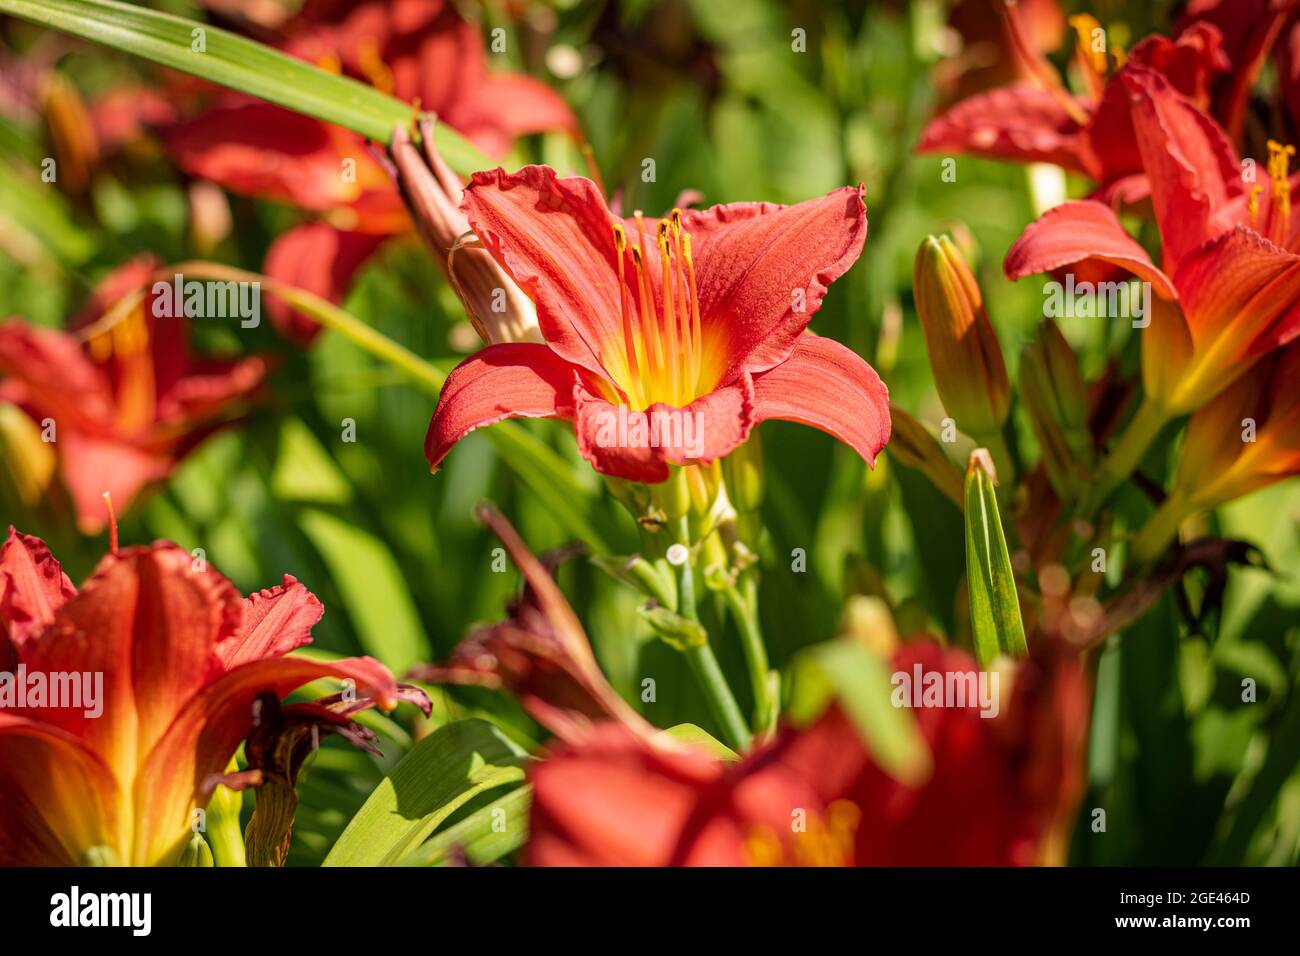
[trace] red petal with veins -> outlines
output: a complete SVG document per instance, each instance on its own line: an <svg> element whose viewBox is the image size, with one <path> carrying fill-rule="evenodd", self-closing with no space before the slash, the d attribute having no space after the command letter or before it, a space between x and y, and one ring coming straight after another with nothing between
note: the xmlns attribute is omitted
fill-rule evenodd
<svg viewBox="0 0 1300 956"><path fill-rule="evenodd" d="M1168 277L1152 263L1145 250L1125 232L1111 207L1095 201L1070 201L1053 208L1027 227L1008 251L1004 264L1004 272L1010 280L1052 271L1091 259L1098 259L1124 268L1140 278L1150 282L1156 293L1167 299L1177 298L1177 291Z"/></svg>
<svg viewBox="0 0 1300 956"><path fill-rule="evenodd" d="M768 203L738 203L683 213L683 228L691 233L705 350L720 349L726 357L718 381L730 381L741 369L756 373L779 364L791 354L799 337L819 308L828 286L851 267L863 250L868 229L864 187L842 187L820 198L785 207Z"/></svg>
<svg viewBox="0 0 1300 956"><path fill-rule="evenodd" d="M1214 121L1176 91L1163 76L1149 69L1126 70L1122 78L1132 96L1132 116L1137 142L1151 184L1151 197L1162 240L1163 265L1166 273L1174 273L1185 254L1232 225L1224 218L1230 201L1242 191L1239 165L1227 137Z"/></svg>
<svg viewBox="0 0 1300 956"><path fill-rule="evenodd" d="M1214 342L1217 356L1226 364L1254 357L1287 343L1300 335L1300 256L1282 249L1243 226L1237 226L1186 255L1175 277L1187 322L1197 351L1207 350Z"/></svg>
<svg viewBox="0 0 1300 956"><path fill-rule="evenodd" d="M601 357L624 352L621 305L613 227L615 223L594 183L584 178L558 178L553 168L528 165L512 175L501 169L475 173L466 187L461 207L475 232L494 257L537 306L539 326L546 341L559 356L598 375L604 375ZM631 276L631 255L627 255L627 273Z"/></svg>
<svg viewBox="0 0 1300 956"><path fill-rule="evenodd" d="M798 422L825 431L851 447L873 467L876 456L889 440L891 429L887 388L872 367L856 353L836 341L806 332L799 339L794 352L786 362L754 377L755 422L776 419Z"/></svg>
<svg viewBox="0 0 1300 956"><path fill-rule="evenodd" d="M76 593L76 589L45 543L35 536L20 534L11 526L6 540L0 548L0 646L5 638L19 653L28 638L53 619L55 611ZM4 648L0 647L0 670L9 670L4 661Z"/></svg>
<svg viewBox="0 0 1300 956"><path fill-rule="evenodd" d="M278 657L311 642L311 630L324 613L323 605L309 590L292 576L285 574L281 585L252 594L244 602L243 622L237 631L217 644L216 653L227 671L246 663L270 657Z"/></svg>
<svg viewBox="0 0 1300 956"><path fill-rule="evenodd" d="M436 470L453 445L475 429L511 418L538 418L571 417L577 370L545 345L534 343L504 343L485 347L461 363L448 377L443 387L425 439L425 452L431 468Z"/></svg>

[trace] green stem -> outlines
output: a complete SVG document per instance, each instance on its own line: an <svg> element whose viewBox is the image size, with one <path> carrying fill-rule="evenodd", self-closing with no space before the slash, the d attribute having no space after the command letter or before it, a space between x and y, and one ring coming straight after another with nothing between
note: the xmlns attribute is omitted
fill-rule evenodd
<svg viewBox="0 0 1300 956"><path fill-rule="evenodd" d="M289 305L305 313L322 325L339 333L367 352L402 371L416 384L436 399L439 395L445 376L429 362L332 303L309 292L260 274L218 264L203 262L185 262L158 273L163 278L170 278L173 272L195 277L223 281L256 282Z"/></svg>
<svg viewBox="0 0 1300 956"><path fill-rule="evenodd" d="M1138 533L1132 545L1133 564L1143 566L1153 563L1163 554L1174 539L1182 522L1196 509L1181 496L1176 491L1166 499Z"/></svg>
<svg viewBox="0 0 1300 956"><path fill-rule="evenodd" d="M1081 503L1079 516L1085 520L1091 520L1111 493L1135 471L1142 458L1160 432L1170 419L1167 413L1149 398L1145 398L1131 421L1095 474L1089 492Z"/></svg>
<svg viewBox="0 0 1300 956"><path fill-rule="evenodd" d="M747 572L743 577L740 589L733 584L723 588L723 593L738 629L746 659L755 703L754 728L760 733L769 731L775 728L777 712L769 678L770 668L757 611L757 583L753 575Z"/></svg>
<svg viewBox="0 0 1300 956"><path fill-rule="evenodd" d="M750 739L750 732L710 644L706 638L703 643L687 647L685 653L688 663L729 746L739 751L747 746ZM678 614L695 622L699 621L696 603L693 567L689 559L676 568L678 575ZM683 517L677 520L677 542L690 549L688 519Z"/></svg>

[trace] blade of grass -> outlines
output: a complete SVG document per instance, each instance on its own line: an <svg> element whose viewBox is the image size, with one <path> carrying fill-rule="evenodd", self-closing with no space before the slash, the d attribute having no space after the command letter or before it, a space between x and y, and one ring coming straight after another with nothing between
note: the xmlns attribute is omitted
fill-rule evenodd
<svg viewBox="0 0 1300 956"><path fill-rule="evenodd" d="M411 127L415 111L409 104L352 79L333 74L234 33L198 21L111 0L0 0L0 12L107 46L204 79L221 86L247 93L295 112L342 126L370 139L387 144L395 126ZM438 148L451 167L463 175L493 165L469 143L446 127L439 127Z"/></svg>

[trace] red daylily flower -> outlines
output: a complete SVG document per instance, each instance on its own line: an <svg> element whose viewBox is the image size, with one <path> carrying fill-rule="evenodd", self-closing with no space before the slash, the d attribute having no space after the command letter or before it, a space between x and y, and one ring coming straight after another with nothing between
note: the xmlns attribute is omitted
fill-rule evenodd
<svg viewBox="0 0 1300 956"><path fill-rule="evenodd" d="M913 786L894 780L875 764L849 720L836 705L808 728L783 730L775 741L736 762L719 761L697 751L673 751L646 745L614 722L600 725L587 741L552 746L529 770L534 789L527 859L532 865L905 865L1017 865L1062 861L1065 830L1082 787L1080 760L1086 738L1087 688L1075 658L1063 659L1049 669L1020 666L1010 709L990 720L970 708L921 708L915 712L934 770L926 781ZM976 664L965 654L925 639L902 645L893 662L899 671L973 672Z"/></svg>
<svg viewBox="0 0 1300 956"><path fill-rule="evenodd" d="M106 518L102 497L108 491L120 509L128 506L146 484L167 477L178 461L215 430L233 419L261 386L267 368L264 359L200 360L189 354L185 319L154 317L151 294L144 294L139 303L108 325L103 324L104 311L132 292L148 289L157 263L139 258L113 272L98 287L70 332L38 328L16 318L0 323L0 400L19 404L42 428L51 427L52 446L57 452L61 477L72 499L80 526L89 534L101 530Z"/></svg>
<svg viewBox="0 0 1300 956"><path fill-rule="evenodd" d="M1208 23L1220 32L1231 69L1210 79L1212 114L1219 120L1235 142L1241 142L1251 91L1271 50L1278 64L1280 101L1300 121L1300 26L1300 4L1295 0L1190 0L1174 29L1175 39Z"/></svg>
<svg viewBox="0 0 1300 956"><path fill-rule="evenodd" d="M924 154L965 154L1027 162L1048 162L1096 181L1100 198L1134 202L1148 194L1123 77L1134 72L1155 71L1165 76L1175 90L1201 107L1209 106L1211 79L1230 69L1218 28L1205 22L1190 26L1173 40L1156 34L1141 41L1122 62L1122 51L1110 51L1114 60L1125 64L1112 73L1106 53L1093 53L1091 33L1099 25L1089 16L1071 18L1078 35L1076 59L1089 87L1082 96L1067 89L1051 64L1031 42L1022 10L1016 4L1000 4L1022 60L1033 65L1034 79L1013 83L966 99L929 123L916 150Z"/></svg>
<svg viewBox="0 0 1300 956"><path fill-rule="evenodd" d="M42 540L11 531L0 552L0 659L10 659L9 675L29 682L38 674L50 690L40 702L30 695L0 710L0 859L11 865L78 865L92 848L106 848L122 865L172 864L191 835L192 810L207 805L206 780L224 770L238 746L254 727L254 701L266 692L279 699L309 681L325 677L354 680L358 692L390 710L403 695L385 666L367 656L325 663L284 655L310 641L310 631L322 614L321 603L288 574L281 585L244 598L213 568L196 569L191 555L169 542L130 548L106 556L80 590L76 590ZM78 680L97 700L49 697L56 683L66 687Z"/></svg>
<svg viewBox="0 0 1300 956"><path fill-rule="evenodd" d="M513 417L558 417L574 422L580 451L601 473L649 483L667 480L670 464L714 461L741 444L756 424L771 418L796 421L828 431L871 463L890 435L886 387L867 363L843 345L804 331L830 284L853 264L865 243L867 224L861 188L842 187L826 196L789 207L753 202L674 212L657 223L611 215L595 184L584 178L559 179L549 167L529 166L512 175L500 169L474 174L462 206L475 233L505 271L534 303L544 342L489 345L459 365L446 382L426 438L425 452L434 470L454 444L474 429ZM703 428L693 448L676 437L640 441L628 410L656 420L679 414Z"/></svg>
<svg viewBox="0 0 1300 956"><path fill-rule="evenodd" d="M1261 356L1300 335L1300 220L1291 219L1291 206L1298 182L1287 174L1289 150L1272 143L1268 186L1242 184L1242 169L1221 129L1159 74L1149 70L1128 72L1123 81L1132 99L1132 115L1162 242L1163 269L1124 230L1111 207L1096 201L1066 202L1027 227L1008 253L1003 267L1009 279L1097 262L1119 267L1150 283L1157 296L1143 349L1145 391L1167 418L1192 411L1215 396Z"/></svg>
<svg viewBox="0 0 1300 956"><path fill-rule="evenodd" d="M165 137L174 159L187 173L214 181L238 193L294 205L320 217L280 235L267 252L266 274L336 302L342 298L354 274L388 237L409 233L412 226L397 188L361 137L339 128L242 95L222 93L215 106L172 128ZM576 120L560 95L539 81L519 74L489 73L479 27L463 19L449 0L343 3L324 0L307 3L299 15L283 28L280 46L285 52L368 83L431 112L492 156L503 155L517 136L548 130L577 131ZM309 342L321 328L312 320L274 300L268 307L277 327L295 339Z"/></svg>

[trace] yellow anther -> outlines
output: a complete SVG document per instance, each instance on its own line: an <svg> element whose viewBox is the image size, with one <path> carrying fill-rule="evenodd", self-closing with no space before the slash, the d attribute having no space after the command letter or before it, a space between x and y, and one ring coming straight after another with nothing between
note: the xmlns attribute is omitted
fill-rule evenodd
<svg viewBox="0 0 1300 956"><path fill-rule="evenodd" d="M1248 202L1248 210L1253 226L1256 222L1258 215L1259 197L1265 187L1257 185L1251 190Z"/></svg>
<svg viewBox="0 0 1300 956"><path fill-rule="evenodd" d="M1107 72L1106 43L1105 33L1097 19L1087 14L1078 14L1070 17L1069 22L1076 34L1079 52L1084 60L1098 76L1104 77Z"/></svg>
<svg viewBox="0 0 1300 956"><path fill-rule="evenodd" d="M621 254L627 249L627 237L624 227L619 223L614 223L613 228L614 238L616 250Z"/></svg>

